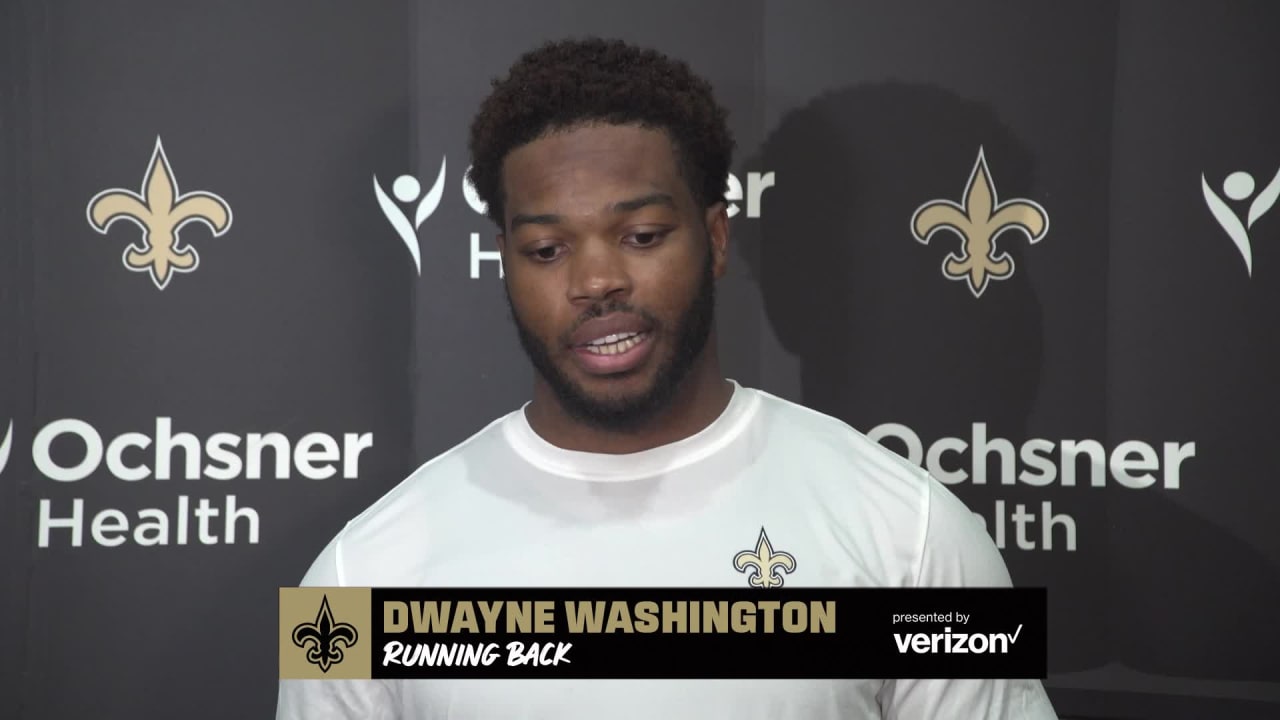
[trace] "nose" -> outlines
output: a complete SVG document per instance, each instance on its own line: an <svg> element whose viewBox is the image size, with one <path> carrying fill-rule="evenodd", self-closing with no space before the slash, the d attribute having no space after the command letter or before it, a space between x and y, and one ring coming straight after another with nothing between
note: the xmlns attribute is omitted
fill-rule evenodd
<svg viewBox="0 0 1280 720"><path fill-rule="evenodd" d="M627 297L632 289L632 283L621 248L617 244L603 241L582 242L570 256L569 301L576 303L593 303L618 296Z"/></svg>

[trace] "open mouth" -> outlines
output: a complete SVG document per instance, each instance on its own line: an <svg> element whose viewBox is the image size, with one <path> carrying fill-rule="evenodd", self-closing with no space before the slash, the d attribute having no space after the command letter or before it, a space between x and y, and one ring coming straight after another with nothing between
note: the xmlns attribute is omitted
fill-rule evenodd
<svg viewBox="0 0 1280 720"><path fill-rule="evenodd" d="M651 330L642 332L623 332L604 336L587 343L575 346L573 354L580 368L588 374L602 376L617 375L629 372L641 366L647 359L653 348L653 336Z"/></svg>
<svg viewBox="0 0 1280 720"><path fill-rule="evenodd" d="M648 337L649 332L626 332L615 334L611 334L580 346L584 351L595 355L618 355L624 353L645 341Z"/></svg>

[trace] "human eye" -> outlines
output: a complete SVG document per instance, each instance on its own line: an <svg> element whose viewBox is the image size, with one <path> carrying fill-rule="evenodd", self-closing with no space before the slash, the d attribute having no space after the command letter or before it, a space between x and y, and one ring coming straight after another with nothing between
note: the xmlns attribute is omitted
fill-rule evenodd
<svg viewBox="0 0 1280 720"><path fill-rule="evenodd" d="M553 261L559 257L563 251L563 245L555 244L548 244L529 249L524 254L532 260L536 262L545 263Z"/></svg>
<svg viewBox="0 0 1280 720"><path fill-rule="evenodd" d="M623 238L630 244L639 247L651 247L660 243L671 231L670 229L654 229L630 233Z"/></svg>

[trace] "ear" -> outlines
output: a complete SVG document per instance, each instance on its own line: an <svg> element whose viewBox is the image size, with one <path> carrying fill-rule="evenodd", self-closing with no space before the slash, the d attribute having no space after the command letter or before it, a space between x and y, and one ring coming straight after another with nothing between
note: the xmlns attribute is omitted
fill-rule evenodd
<svg viewBox="0 0 1280 720"><path fill-rule="evenodd" d="M711 246L714 278L718 279L722 277L727 270L729 242L730 237L729 220L727 213L727 205L724 201L713 205L707 209L704 218L704 224L707 229Z"/></svg>

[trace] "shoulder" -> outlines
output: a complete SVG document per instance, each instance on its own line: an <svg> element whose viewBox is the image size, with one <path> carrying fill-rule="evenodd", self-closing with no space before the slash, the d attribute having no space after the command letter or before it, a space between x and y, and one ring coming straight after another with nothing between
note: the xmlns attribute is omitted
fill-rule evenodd
<svg viewBox="0 0 1280 720"><path fill-rule="evenodd" d="M916 586L1009 586L1010 580L1004 560L987 531L985 524L956 494L922 468L839 419L759 390L761 414L770 441L784 447L788 484L801 486L829 511L839 514L852 532L874 537L886 555L897 559L892 565L903 569L903 581Z"/></svg>
<svg viewBox="0 0 1280 720"><path fill-rule="evenodd" d="M759 398L763 426L773 441L797 462L808 464L823 463L834 473L819 473L816 477L836 479L841 482L853 481L874 481L882 491L901 496L903 500L922 508L927 499L929 476L924 469L869 437L843 420L760 390L753 390Z"/></svg>
<svg viewBox="0 0 1280 720"><path fill-rule="evenodd" d="M491 457L501 442L501 425L509 415L503 415L451 448L425 462L377 500L352 518L328 543L312 564L301 585L349 586L391 585L413 574L412 558L404 553L405 547L424 547L441 528L440 522L427 522L442 508L457 507L471 489L468 469L478 457Z"/></svg>

